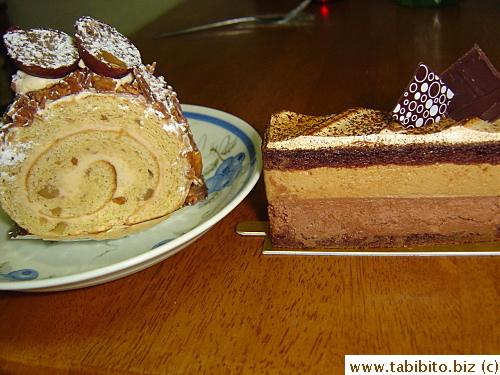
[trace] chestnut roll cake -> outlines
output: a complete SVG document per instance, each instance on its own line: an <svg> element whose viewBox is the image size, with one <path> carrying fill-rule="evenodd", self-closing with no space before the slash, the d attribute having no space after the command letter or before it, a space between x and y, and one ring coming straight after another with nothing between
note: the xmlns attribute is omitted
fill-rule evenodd
<svg viewBox="0 0 500 375"><path fill-rule="evenodd" d="M390 113L361 108L355 108L337 115L323 116L307 116L288 111L282 111L272 116L265 133L263 145L264 175L268 205L271 240L274 246L294 248L356 248L387 247L491 241L500 240L500 121L492 123L476 118L454 121L444 117L438 122L421 127L406 128L396 122Z"/></svg>
<svg viewBox="0 0 500 375"><path fill-rule="evenodd" d="M9 30L4 37L6 48L20 69L11 82L17 96L6 112L0 132L0 203L2 208L26 234L48 240L59 240L85 238L98 239L116 238L137 232L155 225L183 206L194 203L206 197L206 189L202 174L201 157L175 93L162 77L154 75L155 65L143 65L139 52L132 43L112 27L89 17L83 17L77 21L75 38L47 29L23 30L16 28Z"/></svg>

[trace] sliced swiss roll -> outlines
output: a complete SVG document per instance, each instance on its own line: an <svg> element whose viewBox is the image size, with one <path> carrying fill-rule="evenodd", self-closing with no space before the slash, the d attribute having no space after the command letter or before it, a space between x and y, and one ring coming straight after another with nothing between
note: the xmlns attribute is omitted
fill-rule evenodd
<svg viewBox="0 0 500 375"><path fill-rule="evenodd" d="M0 131L0 203L3 209L26 234L48 240L117 238L127 234L133 234L159 223L181 207L198 202L206 197L206 189L202 174L202 159L175 93L163 78L154 75L154 65L144 65L138 60L130 59L134 63L120 64L123 57L112 59L116 46L112 49L103 42L104 52L87 51L82 55L89 27L103 31L94 35L119 33L107 24L85 17L77 21L77 25L84 23L87 33L76 32L81 56L92 55L94 71L84 62L61 79L44 78L43 73L37 77L22 70L26 60L20 51L10 52L15 61L21 61L20 70L13 78L12 86L17 92L15 99L5 115ZM112 62L104 71L93 61L100 58ZM57 63L46 64L43 60L36 62L46 70L57 67ZM124 38L114 38L125 47L132 49L130 41ZM22 48L11 41L5 43L8 49L27 48L26 42ZM117 65L122 72L119 78L108 71ZM66 44L67 48L77 48L75 44ZM100 45L92 40L93 49ZM19 28L10 32L20 33ZM39 44L35 48L47 48ZM32 29L29 36L37 33Z"/></svg>

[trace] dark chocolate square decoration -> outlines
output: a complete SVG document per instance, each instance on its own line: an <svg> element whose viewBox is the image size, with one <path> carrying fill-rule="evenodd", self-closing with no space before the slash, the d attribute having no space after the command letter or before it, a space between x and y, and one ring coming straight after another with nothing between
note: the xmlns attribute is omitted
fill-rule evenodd
<svg viewBox="0 0 500 375"><path fill-rule="evenodd" d="M467 118L478 117L487 121L493 122L500 118L500 75L486 55L477 44L474 47L441 74L441 78L444 82L455 94L448 108L448 116L457 121Z"/></svg>

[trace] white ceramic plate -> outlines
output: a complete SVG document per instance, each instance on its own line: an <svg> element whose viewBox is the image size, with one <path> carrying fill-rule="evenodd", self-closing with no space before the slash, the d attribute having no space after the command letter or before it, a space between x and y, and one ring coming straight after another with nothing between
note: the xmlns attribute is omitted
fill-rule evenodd
<svg viewBox="0 0 500 375"><path fill-rule="evenodd" d="M9 240L7 233L13 223L6 214L0 210L0 290L41 291L69 290L99 284L129 275L162 261L178 252L200 237L230 212L247 196L258 180L262 167L262 159L260 151L261 139L257 132L248 124L235 116L213 109L191 105L183 105L184 114L188 119L196 142L203 156L204 174L209 190L208 199L193 206L186 207L175 213L168 219L154 227L137 234L113 240L101 241L55 242L36 240Z"/></svg>

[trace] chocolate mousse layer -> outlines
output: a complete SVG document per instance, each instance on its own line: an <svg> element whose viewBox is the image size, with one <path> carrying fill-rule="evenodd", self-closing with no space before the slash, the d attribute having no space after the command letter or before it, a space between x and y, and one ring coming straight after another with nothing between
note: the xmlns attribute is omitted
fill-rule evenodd
<svg viewBox="0 0 500 375"><path fill-rule="evenodd" d="M496 241L500 240L500 197L496 196L478 197L390 198L356 198L277 200L269 202L268 210L270 219L271 240L274 246L292 248L381 248L407 246Z"/></svg>
<svg viewBox="0 0 500 375"><path fill-rule="evenodd" d="M463 144L454 146L438 145L428 145L423 147L419 145L413 145L398 147L391 146L371 147L354 147L342 149L333 149L311 150L303 149L289 150L263 149L264 169L293 170L302 170L321 167L338 167L347 168L364 167L376 165L427 165L439 163L469 164L488 163L494 165L500 164L500 144L485 143L481 144L467 145Z"/></svg>

